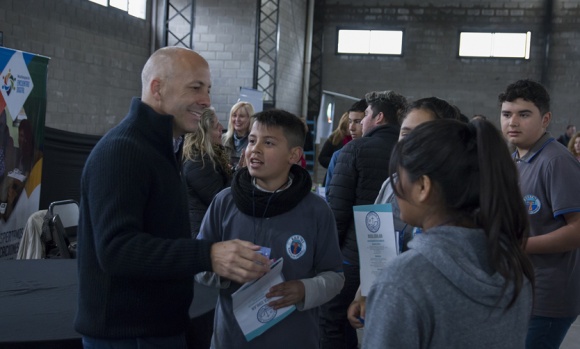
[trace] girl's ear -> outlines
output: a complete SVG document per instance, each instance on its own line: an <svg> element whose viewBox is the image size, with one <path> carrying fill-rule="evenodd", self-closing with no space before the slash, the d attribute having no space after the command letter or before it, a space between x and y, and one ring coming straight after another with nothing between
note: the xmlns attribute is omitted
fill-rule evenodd
<svg viewBox="0 0 580 349"><path fill-rule="evenodd" d="M432 196L434 188L433 183L430 178L426 175L422 175L417 182L418 186L419 186L418 190L417 199L419 202L424 203L428 201Z"/></svg>

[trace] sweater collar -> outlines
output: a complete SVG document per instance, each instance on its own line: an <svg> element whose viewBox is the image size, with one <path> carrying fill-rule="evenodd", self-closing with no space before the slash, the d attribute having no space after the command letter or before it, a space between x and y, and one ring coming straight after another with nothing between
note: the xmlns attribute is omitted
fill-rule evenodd
<svg viewBox="0 0 580 349"><path fill-rule="evenodd" d="M291 210L298 205L303 198L311 191L312 182L309 173L304 169L297 165L293 165L290 169L289 178L292 178L292 183L283 190L279 190L273 193L260 190L252 183L252 179L247 168L243 168L237 171L234 175L231 186L232 197L238 209L243 213L250 216L261 218L267 218L276 216L282 214Z"/></svg>
<svg viewBox="0 0 580 349"><path fill-rule="evenodd" d="M399 129L399 127L394 125L388 124L383 124L375 127L366 134L365 133L364 137L371 137L376 134L386 132L384 133L392 132L396 132L398 135Z"/></svg>
<svg viewBox="0 0 580 349"><path fill-rule="evenodd" d="M126 120L136 127L146 138L161 149L169 152L174 153L173 140L173 116L156 112L152 107L142 102L140 98L135 97L132 101L129 113Z"/></svg>

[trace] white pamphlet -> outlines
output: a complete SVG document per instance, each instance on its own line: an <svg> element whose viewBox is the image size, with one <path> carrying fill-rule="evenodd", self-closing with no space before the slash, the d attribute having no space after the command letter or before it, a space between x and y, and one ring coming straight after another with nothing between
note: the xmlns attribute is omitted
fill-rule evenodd
<svg viewBox="0 0 580 349"><path fill-rule="evenodd" d="M398 234L395 233L391 204L377 204L375 205L362 205L353 207L355 228L359 253L360 269L361 291L362 296L367 296L371 286L385 265L398 254L399 248Z"/></svg>
<svg viewBox="0 0 580 349"><path fill-rule="evenodd" d="M268 305L268 303L282 297L266 298L266 295L271 287L285 281L282 274L283 258L280 258L271 265L271 270L259 279L246 283L232 295L233 309L234 315L248 342L260 335L292 313L297 308L293 305L275 310Z"/></svg>

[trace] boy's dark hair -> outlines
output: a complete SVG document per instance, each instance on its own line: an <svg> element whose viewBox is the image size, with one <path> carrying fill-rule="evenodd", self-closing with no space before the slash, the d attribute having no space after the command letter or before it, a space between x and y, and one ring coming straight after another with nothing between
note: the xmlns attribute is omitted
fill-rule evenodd
<svg viewBox="0 0 580 349"><path fill-rule="evenodd" d="M281 128L290 148L297 147L303 147L306 135L305 124L300 118L293 114L284 110L278 109L271 109L257 113L252 116L253 122L257 122L266 127L277 127Z"/></svg>
<svg viewBox="0 0 580 349"><path fill-rule="evenodd" d="M507 86L506 90L498 96L499 103L508 102L512 102L519 98L521 98L534 104L539 110L542 115L550 111L550 97L544 86L537 82L527 79L525 80L519 80Z"/></svg>
<svg viewBox="0 0 580 349"><path fill-rule="evenodd" d="M348 112L362 112L364 113L368 106L368 105L365 99L361 99L353 104L349 109Z"/></svg>
<svg viewBox="0 0 580 349"><path fill-rule="evenodd" d="M394 125L398 125L400 117L402 116L406 109L407 101L405 97L393 91L374 91L366 94L365 99L367 103L371 108L373 112L372 116L373 118L381 112L382 112L388 124Z"/></svg>

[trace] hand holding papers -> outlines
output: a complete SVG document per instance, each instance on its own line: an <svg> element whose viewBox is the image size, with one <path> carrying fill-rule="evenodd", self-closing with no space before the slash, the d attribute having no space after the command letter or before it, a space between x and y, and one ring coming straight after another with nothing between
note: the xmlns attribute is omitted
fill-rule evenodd
<svg viewBox="0 0 580 349"><path fill-rule="evenodd" d="M361 294L367 296L371 286L378 275L388 262L398 254L398 248L399 244L397 235L394 228L391 204L379 204L375 205L353 206L355 227L359 252L360 264Z"/></svg>
<svg viewBox="0 0 580 349"><path fill-rule="evenodd" d="M269 272L259 279L245 284L232 295L233 308L236 319L245 336L247 341L249 341L257 337L292 313L297 308L293 305L275 310L268 305L269 302L278 298L267 298L266 295L272 286L285 282L282 273L283 259L281 258L272 264Z"/></svg>

